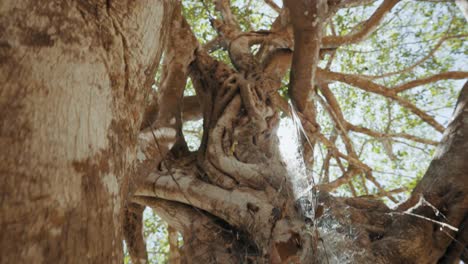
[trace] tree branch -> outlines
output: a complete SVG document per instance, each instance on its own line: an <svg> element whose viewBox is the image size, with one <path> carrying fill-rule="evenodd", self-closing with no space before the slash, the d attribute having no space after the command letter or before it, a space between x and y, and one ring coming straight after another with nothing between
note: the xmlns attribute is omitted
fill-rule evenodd
<svg viewBox="0 0 468 264"><path fill-rule="evenodd" d="M268 201L264 193L240 189L226 190L198 179L196 169L193 165L172 166L169 170L151 174L145 179L138 184L134 196L154 197L166 200L178 202L198 208L224 220L235 227L250 227L249 232L267 240L270 236L263 227L259 226L258 223L268 223L273 208ZM253 214L249 209L253 205L259 209Z"/></svg>
<svg viewBox="0 0 468 264"><path fill-rule="evenodd" d="M190 121L194 121L198 120L202 118L202 113L200 105L199 100L196 96L185 96L182 100L182 122ZM159 107L157 98L157 92L153 90L151 93L155 95L151 95L151 104L147 107L142 124L141 131L148 129L156 120L158 115Z"/></svg>
<svg viewBox="0 0 468 264"><path fill-rule="evenodd" d="M343 45L352 44L362 41L375 31L380 23L384 20L383 19L399 1L400 0L385 0L379 7L372 16L361 25L359 26L361 30L357 31L356 28L353 33L343 36L328 36L323 38L322 44L322 48L336 48Z"/></svg>
<svg viewBox="0 0 468 264"><path fill-rule="evenodd" d="M347 8L360 6L365 5L367 5L376 1L377 0L342 0L338 3L338 7L341 8Z"/></svg>
<svg viewBox="0 0 468 264"><path fill-rule="evenodd" d="M401 138L405 139L424 144L432 145L436 146L439 142L427 139L422 138L408 134L404 133L384 133L373 130L370 129L365 127L354 125L348 122L347 121L346 126L352 131L357 132L371 136L377 138Z"/></svg>
<svg viewBox="0 0 468 264"><path fill-rule="evenodd" d="M458 71L455 71L451 72L446 72L434 75L421 79L419 79L412 81L406 83L395 87L393 89L396 93L400 93L413 88L423 85L435 82L442 80L453 79L463 79L468 78L468 72Z"/></svg>
<svg viewBox="0 0 468 264"><path fill-rule="evenodd" d="M264 0L265 3L269 6L275 11L278 13L282 12L281 11L281 8L272 0Z"/></svg>
<svg viewBox="0 0 468 264"><path fill-rule="evenodd" d="M431 116L416 106L408 100L396 95L396 92L392 89L382 86L359 76L360 75L355 75L345 74L321 70L319 68L317 71L317 77L323 80L332 81L339 81L361 89L370 92L381 95L395 101L402 106L409 110L440 132L444 132L444 127L439 123Z"/></svg>
<svg viewBox="0 0 468 264"><path fill-rule="evenodd" d="M417 61L411 65L403 69L378 75L361 75L362 77L372 79L377 79L387 77L394 75L401 74L409 72L426 61L436 53L436 52L442 45L446 40L454 38L462 38L468 36L466 35L457 35L455 36L446 36L439 39L439 40L433 48L422 58Z"/></svg>
<svg viewBox="0 0 468 264"><path fill-rule="evenodd" d="M294 49L291 68L290 82L288 91L295 107L301 112L305 112L308 104L311 104L311 95L314 85L316 68L319 60L319 54L322 37L322 27L327 9L327 3L323 0L310 2L285 0L284 4L289 10L294 32ZM312 113L313 119L315 119L315 114ZM314 109L309 109L314 113ZM312 106L308 108L315 108Z"/></svg>
<svg viewBox="0 0 468 264"><path fill-rule="evenodd" d="M237 19L233 13L232 12L229 0L215 0L215 9L221 13L224 23L229 25L230 26L235 28L240 31L240 27Z"/></svg>

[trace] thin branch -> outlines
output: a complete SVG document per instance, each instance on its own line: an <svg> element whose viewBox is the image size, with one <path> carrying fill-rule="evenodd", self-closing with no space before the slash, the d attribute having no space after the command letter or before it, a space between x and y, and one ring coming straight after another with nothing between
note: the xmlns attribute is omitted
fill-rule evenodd
<svg viewBox="0 0 468 264"><path fill-rule="evenodd" d="M209 53L211 53L223 47L223 40L220 36L216 36L215 38L209 41L203 45L203 49L205 50Z"/></svg>
<svg viewBox="0 0 468 264"><path fill-rule="evenodd" d="M319 85L322 92L328 94L330 100L336 108L334 108L328 105L323 102L324 107L330 114L332 119L335 123L337 128L341 131L340 135L344 143L349 156L354 159L359 160L357 155L355 151L351 140L348 135L348 130L344 123L346 122L343 117L339 105L326 84ZM347 169L349 170L340 177L332 182L320 187L324 190L330 191L345 183L349 183L354 176L360 172L359 170L355 171L349 168ZM389 194L385 192L385 191L372 175L371 169L364 171L366 178L370 180L381 192L386 194L390 200L396 202L396 200Z"/></svg>
<svg viewBox="0 0 468 264"><path fill-rule="evenodd" d="M325 67L325 70L329 70L332 64L334 59L335 59L337 49L333 49L331 53L329 58ZM335 28L333 21L334 20L330 20L330 28L333 36L337 36Z"/></svg>
<svg viewBox="0 0 468 264"><path fill-rule="evenodd" d="M338 8L345 8L356 7L364 5L367 5L376 1L377 0L341 0L337 5Z"/></svg>
<svg viewBox="0 0 468 264"><path fill-rule="evenodd" d="M348 155L358 158L358 157L354 149L354 147L352 141L349 137L348 134L348 130L346 126L345 125L345 121L342 115L341 110L339 107L335 109L328 104L319 96L317 96L318 100L327 111L335 124L337 129L341 131L340 136L342 139L346 149ZM320 84L321 89L327 85L325 84L321 85Z"/></svg>
<svg viewBox="0 0 468 264"><path fill-rule="evenodd" d="M405 139L424 144L432 145L436 146L439 142L433 140L425 139L419 137L404 133L384 133L369 129L369 128L364 127L356 125L354 125L348 122L346 122L346 126L349 130L371 136L375 138L401 138Z"/></svg>
<svg viewBox="0 0 468 264"><path fill-rule="evenodd" d="M422 120L430 125L440 132L443 132L445 128L439 123L431 116L424 111L419 108L408 100L396 95L395 91L371 81L358 75L345 74L317 69L317 77L323 80L333 81L337 81L342 82L347 84L361 89L365 91L381 95L394 101L406 108L422 119Z"/></svg>
<svg viewBox="0 0 468 264"><path fill-rule="evenodd" d="M317 186L318 189L322 191L330 192L334 190L340 186L349 182L350 182L353 177L359 173L359 170L355 168L351 167L341 176L338 178L328 183L321 184Z"/></svg>
<svg viewBox="0 0 468 264"><path fill-rule="evenodd" d="M280 13L281 12L281 8L272 0L264 0L265 3L275 11L278 13Z"/></svg>
<svg viewBox="0 0 468 264"><path fill-rule="evenodd" d="M468 35L456 35L454 36L448 36L440 38L439 40L433 48L429 51L427 55L417 61L411 65L403 69L379 75L360 75L363 77L371 79L378 79L395 75L400 74L406 73L411 71L426 61L435 54L437 50L441 47L444 42L444 41L455 38L460 38L467 37Z"/></svg>
<svg viewBox="0 0 468 264"><path fill-rule="evenodd" d="M379 7L372 16L361 25L361 29L359 31L353 30L356 32L343 36L328 36L323 38L322 44L322 48L336 48L343 45L351 44L359 42L363 40L373 33L377 29L379 24L383 21L383 19L399 1L400 0L385 0Z"/></svg>
<svg viewBox="0 0 468 264"><path fill-rule="evenodd" d="M353 197L357 197L357 193L354 186L353 182L349 181L351 182L348 182L348 185L351 191L351 193Z"/></svg>
<svg viewBox="0 0 468 264"><path fill-rule="evenodd" d="M238 21L236 17L233 13L231 9L230 1L228 0L216 0L215 3L215 9L221 13L222 18L224 22L225 23L240 30L239 22Z"/></svg>
<svg viewBox="0 0 468 264"><path fill-rule="evenodd" d="M330 161L332 157L332 154L330 150L328 150L323 162L321 172L321 176L319 179L319 184L325 183L329 183L329 179ZM336 141L337 137L337 135L336 130L333 130L332 133L330 140L333 144ZM339 168L343 169L342 167Z"/></svg>
<svg viewBox="0 0 468 264"><path fill-rule="evenodd" d="M391 189L393 190L386 191L386 193L379 192L379 193L372 194L359 196L359 198L370 198L375 199L384 197L388 194L396 194L404 192L409 190L407 188L401 187L402 188Z"/></svg>
<svg viewBox="0 0 468 264"><path fill-rule="evenodd" d="M393 89L396 93L400 93L409 89L410 89L423 85L435 82L442 80L453 79L463 79L468 78L468 72L458 71L453 71L451 72L446 72L434 75L421 79L419 79L412 81L406 83L395 87Z"/></svg>
<svg viewBox="0 0 468 264"><path fill-rule="evenodd" d="M373 172L369 171L365 173L366 180L367 179L372 182L383 195L389 198L392 202L396 203L398 202L389 192L385 190L375 178L372 173Z"/></svg>

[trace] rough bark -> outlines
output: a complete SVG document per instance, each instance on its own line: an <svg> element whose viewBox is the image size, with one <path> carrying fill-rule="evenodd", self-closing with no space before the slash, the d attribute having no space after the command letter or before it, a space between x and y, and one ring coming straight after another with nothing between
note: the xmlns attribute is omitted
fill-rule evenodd
<svg viewBox="0 0 468 264"><path fill-rule="evenodd" d="M265 77L257 74L246 79L240 74L232 71L225 64L218 62L201 52L192 66L193 78L199 98L203 98L204 126L205 131L202 146L195 157L170 162L170 166L152 174L141 182L135 193L137 197L151 196L170 201L187 204L193 208L193 214L211 214L226 224L222 228L237 236L241 245L252 245L247 255L234 246L238 243L231 243L232 235L223 240L224 248L216 257L222 258L227 252L234 259L243 259L247 257L253 260L272 259L276 262L292 258L297 258L307 262L310 257L309 251L299 249L295 237L301 238L301 243L311 245L310 238L307 234L302 216L295 207L291 183L287 181L285 168L281 166L276 137L273 132L278 123L278 115L273 109L265 85ZM182 222L181 233L190 228L192 222ZM186 252L185 257L191 260L194 256ZM203 229L199 234L206 234L207 230ZM198 234L192 227L192 233Z"/></svg>
<svg viewBox="0 0 468 264"><path fill-rule="evenodd" d="M125 205L127 177L133 170L132 165L136 157L136 134L140 126L145 98L149 92L162 50L166 18L171 5L169 1L7 1L0 3L0 118L1 122L0 131L0 186L2 210L0 221L2 228L0 239L1 263L118 263L122 261L122 209Z"/></svg>
<svg viewBox="0 0 468 264"><path fill-rule="evenodd" d="M327 195L325 187L336 188L339 184L348 182L358 171L364 171L369 179L381 189L381 194L391 197L372 177L370 168L358 160L352 149L348 149L349 156L338 154L352 163L344 175L335 182L316 187L320 194L308 192L306 197L298 197L296 183L279 156L275 131L278 124L278 108L285 108L275 95L280 83L278 79L283 76L292 58L294 70L302 66L310 71L292 76L291 93L313 93L311 85L315 78L325 93L329 81L342 81L394 99L410 109L439 130L444 130L432 117L425 115L417 108L397 95L398 91L394 91L357 76L338 74L320 68L313 76L317 61L319 42L312 45L316 52L305 62L299 62L302 58L297 54L294 67L294 53L303 54L301 46L311 42L318 33L295 24L294 51L265 49L266 55L257 57L250 54L249 48L259 36L240 33L228 7L229 1L220 1L216 4L226 21L215 21L214 25L228 50L235 69L210 57L202 48L197 49L190 67L190 76L197 92L203 117L203 136L201 145L197 152L178 155L171 152L156 170L141 178L135 189L133 202L150 206L184 236L182 263L220 262L225 263L329 263L431 263L443 258L459 258L460 248L437 232L438 224L410 214L414 214L438 221L432 209L426 204L407 212L403 208L391 210L380 201L368 198L340 198ZM448 187L439 191L418 187L429 202L439 208L448 202L455 202L453 217L446 222L459 227L466 212L464 189ZM456 145L444 139L440 148L457 148L454 152L445 152L446 160L455 155L461 159L467 156L464 138L459 138ZM326 96L327 101L338 114L334 120L344 130L352 129L368 133L374 132L349 124L342 116L332 97ZM458 116L448 129L448 137L465 134L466 126L459 124L463 119ZM452 182L461 182L466 175L454 171L466 171L462 162L456 162L451 172ZM295 95L296 105L302 105L300 116L307 123L307 97ZM376 15L380 17L395 5L395 1L386 1ZM421 185L434 173L441 179L440 169L431 166ZM466 108L463 103L466 98L464 89L458 109ZM412 198L408 202L412 207L416 198ZM445 198L439 196L447 192L451 193ZM412 87L411 82L400 87ZM396 136L412 138L404 134ZM324 141L318 132L317 138ZM421 197L417 192L413 197Z"/></svg>

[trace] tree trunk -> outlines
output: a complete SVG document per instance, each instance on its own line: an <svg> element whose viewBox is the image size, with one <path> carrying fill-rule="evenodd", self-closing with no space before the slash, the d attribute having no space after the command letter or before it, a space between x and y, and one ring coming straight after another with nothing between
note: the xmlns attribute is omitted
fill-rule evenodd
<svg viewBox="0 0 468 264"><path fill-rule="evenodd" d="M2 206L0 244L1 263L122 263L121 211L125 206L128 176L133 170L133 163L136 157L136 135L140 127L145 99L149 92L162 51L167 28L167 17L171 15L172 3L166 0L150 1L21 1L5 0L0 5L0 172L0 202Z"/></svg>

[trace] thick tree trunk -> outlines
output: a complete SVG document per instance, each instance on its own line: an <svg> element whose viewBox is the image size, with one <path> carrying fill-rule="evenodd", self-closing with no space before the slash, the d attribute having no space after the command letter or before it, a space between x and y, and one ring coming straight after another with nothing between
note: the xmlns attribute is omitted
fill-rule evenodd
<svg viewBox="0 0 468 264"><path fill-rule="evenodd" d="M122 262L121 212L125 205L127 177L133 170L132 165L136 157L136 135L139 130L145 99L150 89L159 60L167 27L165 23L172 10L172 2L163 0L128 1L23 1L5 0L0 5L0 201L2 209L0 216L0 263L118 263Z"/></svg>

